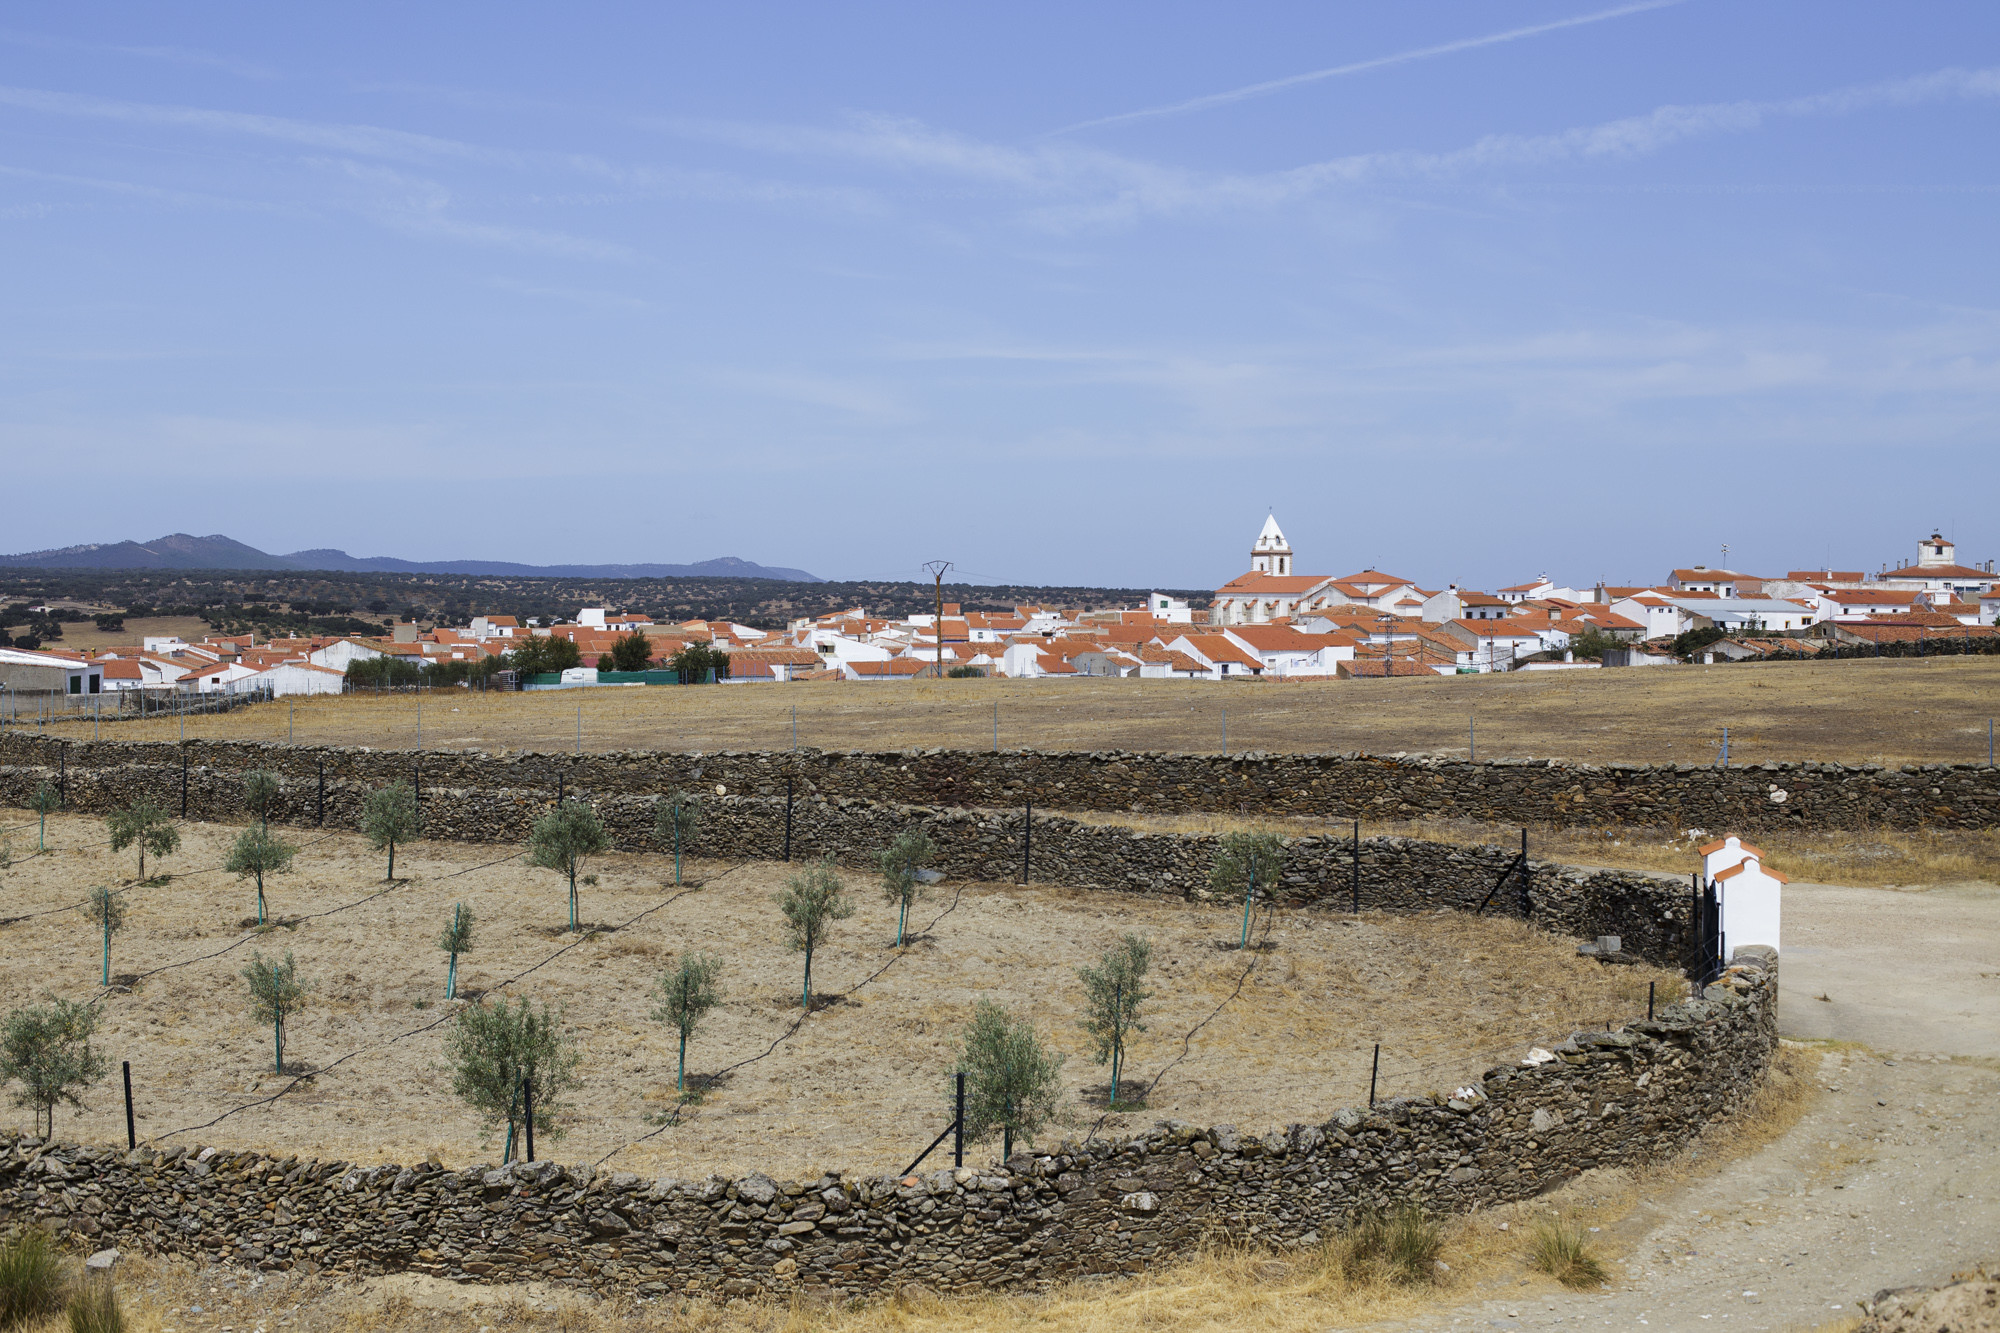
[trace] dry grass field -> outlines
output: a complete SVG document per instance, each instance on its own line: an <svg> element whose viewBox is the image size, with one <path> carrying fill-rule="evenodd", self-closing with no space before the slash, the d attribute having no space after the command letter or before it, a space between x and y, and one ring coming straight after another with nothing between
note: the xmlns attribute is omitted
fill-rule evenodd
<svg viewBox="0 0 2000 1333"><path fill-rule="evenodd" d="M783 948L772 898L789 869L781 865L697 863L676 890L670 860L635 853L606 856L589 868L602 882L582 888L587 933L566 933L561 879L513 860L514 848L418 843L398 855L399 884L384 888L381 859L357 834L304 835L295 872L268 879L273 926L254 930L252 886L217 870L236 827L188 824L165 884L132 885L127 927L115 938L101 1046L133 1067L141 1137L359 1160L497 1161L499 1144L452 1095L442 1059L444 956L433 943L457 901L476 912L478 947L461 960L461 987L560 1004L587 1055L568 1136L543 1154L657 1174L900 1170L945 1124L952 1049L976 998L989 995L1024 1015L1069 1059L1064 1072L1075 1116L1062 1133L1111 1132L1168 1117L1261 1131L1366 1100L1371 1044L1383 1043L1382 1096L1450 1088L1541 1041L1643 1012L1648 980L1672 997L1685 985L1669 972L1600 966L1514 922L1279 912L1256 922L1263 949L1238 952L1239 913L1059 888L943 883L912 915L913 943L894 951L892 909L862 876L848 877L857 909L815 961L816 1012L800 1021L800 957ZM99 990L96 928L69 907L93 885L129 882L135 858L109 853L99 821L59 816L50 821L50 852L0 871L0 1008ZM1105 1080L1075 1023L1081 989L1073 972L1129 930L1154 940L1156 992L1126 1077L1158 1081L1145 1110L1104 1116ZM661 1128L651 1119L674 1103L674 1042L648 1017L652 979L690 948L723 956L727 1004L691 1048L690 1071L711 1085L681 1123ZM287 1059L323 1071L271 1102L291 1081L272 1073L270 1031L250 1018L240 972L253 950L295 953L312 1005L287 1026ZM120 1098L109 1082L57 1121L62 1137L104 1141L123 1136ZM34 846L29 819L9 811L17 857Z"/></svg>
<svg viewBox="0 0 2000 1333"><path fill-rule="evenodd" d="M1732 763L1792 760L1984 762L1988 719L2000 713L2000 656L1671 667L1366 681L1206 682L1106 679L1059 681L954 680L875 685L840 683L614 688L505 694L444 690L421 696L422 745L429 748L487 750L655 749L704 751L788 748L795 714L799 745L829 749L885 750L914 746L991 749L1006 748L1210 752L1232 750L1466 754L1473 721L1480 757L1558 757L1591 761L1714 762L1727 725ZM409 748L418 745L419 697L408 694L290 700L186 721L187 735ZM121 722L117 736L164 739L180 734L178 721ZM88 736L86 719L63 724L63 735Z"/></svg>

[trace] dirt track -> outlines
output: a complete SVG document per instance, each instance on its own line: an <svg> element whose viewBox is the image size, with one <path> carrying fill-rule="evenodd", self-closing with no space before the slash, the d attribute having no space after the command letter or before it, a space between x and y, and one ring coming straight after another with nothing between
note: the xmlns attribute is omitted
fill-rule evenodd
<svg viewBox="0 0 2000 1333"><path fill-rule="evenodd" d="M1813 1329L1857 1314L1856 1302L1883 1288L1939 1283L2000 1251L2000 888L1956 884L1917 894L1800 884L1787 894L1781 1028L1819 1041L1821 1094L1798 1126L1763 1151L1650 1197L1601 1235L1617 1262L1608 1294L1569 1294L1540 1278L1513 1279L1513 1293L1384 1327L1419 1329L1604 1326L1668 1331Z"/></svg>

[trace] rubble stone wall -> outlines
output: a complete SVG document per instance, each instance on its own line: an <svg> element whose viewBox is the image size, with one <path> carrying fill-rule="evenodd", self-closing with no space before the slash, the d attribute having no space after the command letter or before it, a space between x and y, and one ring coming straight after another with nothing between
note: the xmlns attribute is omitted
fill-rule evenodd
<svg viewBox="0 0 2000 1333"><path fill-rule="evenodd" d="M643 751L582 754L398 751L201 740L180 742L56 741L22 729L0 735L0 803L19 804L40 779L67 773L73 796L88 802L94 790L144 792L179 810L185 769L188 813L195 818L236 811L238 776L253 767L281 774L294 809L318 810L318 784L325 779L327 820L351 823L365 790L400 778L442 788L520 793L517 816L525 820L560 789L604 796L655 795L685 787L761 796L783 795L789 780L798 796L843 796L925 806L1138 812L1153 814L1230 813L1351 819L1461 818L1494 823L1728 829L1982 828L2000 821L2000 771L1980 764L1771 763L1726 769L1696 765L1583 764L1549 760L1488 760L1356 754L1190 754L931 750L875 753L813 750L695 754Z"/></svg>
<svg viewBox="0 0 2000 1333"><path fill-rule="evenodd" d="M939 1291L1040 1288L1079 1275L1142 1271L1216 1237L1277 1247L1309 1247L1363 1211L1413 1203L1449 1212L1527 1198L1589 1168L1660 1161L1751 1097L1775 1048L1776 957L1749 948L1704 995L1612 1031L1573 1034L1543 1062L1492 1069L1468 1096L1405 1098L1262 1135L1169 1122L1129 1139L1075 1143L985 1166L896 1177L830 1173L812 1181L655 1179L540 1161L501 1168L320 1162L190 1146L118 1148L0 1137L0 1224L36 1220L95 1246L110 1244L274 1270L301 1268L356 1273L415 1271L463 1281L546 1280L603 1291L724 1296L811 1291L863 1295L915 1282Z"/></svg>

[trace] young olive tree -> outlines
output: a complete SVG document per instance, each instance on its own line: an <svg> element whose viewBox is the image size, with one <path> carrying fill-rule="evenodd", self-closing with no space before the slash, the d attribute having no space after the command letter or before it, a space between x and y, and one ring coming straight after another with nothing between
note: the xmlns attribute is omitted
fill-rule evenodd
<svg viewBox="0 0 2000 1333"><path fill-rule="evenodd" d="M719 984L721 959L705 954L684 954L673 970L662 974L654 987L661 1003L651 1011L653 1019L671 1025L677 1033L679 1044L679 1069L676 1090L685 1097L685 1070L687 1045L705 1017L722 1003L724 996Z"/></svg>
<svg viewBox="0 0 2000 1333"><path fill-rule="evenodd" d="M257 922L260 926L266 922L266 908L264 878L267 873L281 873L289 871L299 848L279 837L272 835L266 826L254 825L245 829L233 843L223 868L241 878L254 876L256 884Z"/></svg>
<svg viewBox="0 0 2000 1333"><path fill-rule="evenodd" d="M445 1040L445 1052L451 1068L453 1091L492 1125L505 1122L507 1133L503 1163L513 1158L517 1130L526 1109L522 1085L531 1086L536 1127L553 1141L566 1130L561 1119L568 1109L562 1096L576 1085L580 1053L575 1042L561 1027L562 1013L543 1004L538 1009L524 996L512 1008L504 998L495 1005L475 1004L461 1011Z"/></svg>
<svg viewBox="0 0 2000 1333"><path fill-rule="evenodd" d="M531 866L555 870L567 876L569 892L569 930L578 929L577 877L585 857L610 850L611 840L600 818L590 806L580 800L566 800L554 809L537 818L529 836L527 862Z"/></svg>
<svg viewBox="0 0 2000 1333"><path fill-rule="evenodd" d="M180 834L165 810L149 800L141 799L129 807L113 811L106 819L112 851L118 852L136 844L139 854L138 878L144 882L146 856L150 852L157 858L171 854L180 847Z"/></svg>
<svg viewBox="0 0 2000 1333"><path fill-rule="evenodd" d="M394 882L394 858L397 844L415 838L420 830L416 795L410 784L399 780L386 787L373 790L365 799L360 828L376 850L388 849L387 881Z"/></svg>
<svg viewBox="0 0 2000 1333"><path fill-rule="evenodd" d="M243 775L243 802L246 810L250 813L263 825L267 827L272 810L275 806L281 791L280 780L276 774L267 770L252 770Z"/></svg>
<svg viewBox="0 0 2000 1333"><path fill-rule="evenodd" d="M474 913L461 903L455 906L453 914L438 942L439 947L449 954L446 994L447 1000L456 998L456 978L458 955L472 950L474 939Z"/></svg>
<svg viewBox="0 0 2000 1333"><path fill-rule="evenodd" d="M1140 1005L1153 994L1141 984L1151 962L1151 942L1129 933L1114 947L1106 951L1096 965L1076 969L1085 989L1085 1010L1079 1024L1093 1039L1097 1064L1110 1063L1111 1083L1110 1103L1115 1107L1119 1101L1127 1033L1147 1030L1138 1017Z"/></svg>
<svg viewBox="0 0 2000 1333"><path fill-rule="evenodd" d="M110 985L109 959L112 935L123 926L126 911L123 894L101 886L92 889L81 909L87 919L100 926L102 938L102 968L101 985Z"/></svg>
<svg viewBox="0 0 2000 1333"><path fill-rule="evenodd" d="M812 964L815 952L824 941L834 921L849 918L854 912L853 904L845 897L843 883L831 855L788 879L786 887L775 899L786 921L789 947L806 955L801 1006L810 1012L810 989Z"/></svg>
<svg viewBox="0 0 2000 1333"><path fill-rule="evenodd" d="M45 851L45 828L47 815L60 809L62 804L61 792L55 785L47 781L39 783L30 800L30 807L38 813L38 825L37 852Z"/></svg>
<svg viewBox="0 0 2000 1333"><path fill-rule="evenodd" d="M898 931L894 947L901 948L905 940L908 908L923 894L924 886L918 872L937 854L936 845L922 828L910 828L899 833L890 846L879 854L884 898L898 907Z"/></svg>
<svg viewBox="0 0 2000 1333"><path fill-rule="evenodd" d="M259 1020L269 1022L273 1025L276 1073L284 1074L284 1030L287 1019L306 1006L309 987L298 978L295 960L289 949L281 961L267 961L256 950L241 974L249 985L253 1013Z"/></svg>
<svg viewBox="0 0 2000 1333"><path fill-rule="evenodd" d="M613 669L620 672L642 672L650 669L653 653L652 641L641 631L634 631L614 641L610 654Z"/></svg>
<svg viewBox="0 0 2000 1333"><path fill-rule="evenodd" d="M1259 885L1265 886L1267 894L1281 881L1285 856L1283 838L1273 833L1231 832L1220 840L1210 878L1211 886L1217 893L1230 894L1240 890L1244 893L1244 913L1241 946L1247 946L1252 905Z"/></svg>
<svg viewBox="0 0 2000 1333"><path fill-rule="evenodd" d="M82 1107L81 1092L108 1072L108 1060L90 1045L101 1010L98 1004L71 1001L45 995L47 1003L12 1010L0 1026L0 1082L20 1083L14 1104L36 1108L38 1133L45 1118L48 1136L53 1137L53 1118L55 1106L62 1103Z"/></svg>
<svg viewBox="0 0 2000 1333"><path fill-rule="evenodd" d="M698 841L700 830L701 799L698 795L678 790L656 802L654 837L662 846L672 844L675 860L675 884L680 885L682 878L682 860L684 853L692 851Z"/></svg>
<svg viewBox="0 0 2000 1333"><path fill-rule="evenodd" d="M965 1030L956 1071L967 1076L965 1136L977 1142L999 1131L1003 1139L1002 1161L1012 1156L1015 1137L1029 1142L1062 1113L1060 1073L1064 1057L1045 1048L1028 1020L1013 1021L1001 1005L983 998L976 1002L973 1018Z"/></svg>

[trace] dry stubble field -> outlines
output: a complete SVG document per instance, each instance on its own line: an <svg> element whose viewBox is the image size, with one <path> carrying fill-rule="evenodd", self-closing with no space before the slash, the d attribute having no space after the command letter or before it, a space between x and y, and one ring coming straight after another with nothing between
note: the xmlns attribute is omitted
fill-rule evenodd
<svg viewBox="0 0 2000 1333"><path fill-rule="evenodd" d="M1984 762L1988 719L2000 713L2000 657L1937 658L1668 667L1366 681L1205 682L1115 679L1056 681L954 680L894 684L812 683L675 688L635 687L502 694L446 689L422 696L422 744L439 749L568 751L577 747L581 707L581 749L746 750L788 748L796 708L798 744L826 749L885 750L918 745L988 750L996 737L1001 748L1215 752L1222 748L1225 717L1230 751L1466 754L1469 720L1476 719L1479 756L1713 763L1727 725L1731 761ZM412 748L418 744L418 696L407 694L306 697L187 721L188 736ZM177 721L120 722L109 734L135 739L169 739L179 734ZM92 724L86 719L62 723L59 734L87 738Z"/></svg>
<svg viewBox="0 0 2000 1333"><path fill-rule="evenodd" d="M477 912L478 948L461 960L461 985L561 1004L587 1053L570 1136L542 1154L657 1174L899 1170L944 1124L953 1045L977 997L991 996L1024 1015L1062 1052L1079 1134L1097 1123L1106 1083L1074 1022L1081 989L1073 971L1129 930L1154 940L1156 997L1132 1050L1128 1078L1149 1080L1170 1065L1145 1110L1106 1118L1105 1133L1171 1117L1260 1131L1366 1100L1370 1046L1383 1042L1383 1096L1450 1088L1541 1041L1643 1012L1647 981L1676 996L1683 984L1674 974L1585 963L1565 944L1508 921L1280 912L1257 923L1268 949L1238 953L1239 914L1103 892L945 882L911 916L919 938L898 954L890 908L862 875L847 877L857 908L815 962L815 989L828 1003L799 1023L800 957L784 949L771 899L788 867L697 861L676 891L669 858L619 853L594 863L602 883L583 889L584 937L567 934L562 880L509 859L515 848L419 842L398 855L399 884L382 893L382 860L357 834L303 834L296 870L266 885L274 919L313 918L255 933L252 887L216 870L237 827L188 823L167 884L132 887L128 925L113 943L113 974L153 974L106 997L102 1049L133 1064L142 1139L194 1127L278 1092L269 1031L249 1018L240 971L252 951L293 952L314 990L311 1007L288 1026L287 1057L317 1069L358 1053L283 1097L174 1139L352 1160L497 1160L498 1143L451 1094L442 1061L444 956L433 944L455 902ZM0 1008L99 990L96 929L67 906L94 884L130 881L134 857L110 855L98 820L52 818L49 853L0 872ZM734 1065L686 1120L637 1143L673 1099L674 1043L648 1016L651 980L690 948L723 956L728 1003L691 1049L690 1071L705 1075ZM57 1120L61 1137L105 1141L123 1136L115 1078ZM30 817L7 811L17 856L34 845ZM1183 1035L1222 1006L1181 1057Z"/></svg>

